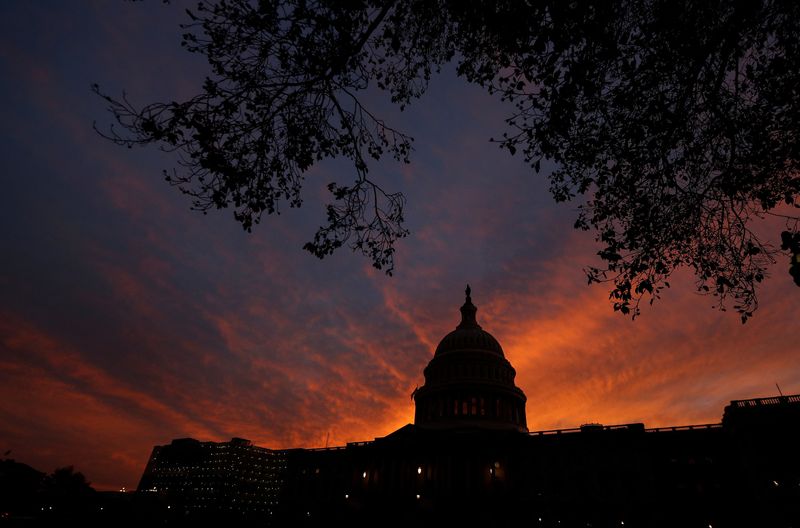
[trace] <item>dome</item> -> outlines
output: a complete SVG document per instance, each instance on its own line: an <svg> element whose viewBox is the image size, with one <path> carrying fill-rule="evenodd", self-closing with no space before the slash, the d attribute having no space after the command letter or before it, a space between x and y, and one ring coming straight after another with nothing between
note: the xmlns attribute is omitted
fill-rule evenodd
<svg viewBox="0 0 800 528"><path fill-rule="evenodd" d="M457 329L451 332L444 337L436 348L435 355L436 356L452 352L472 350L490 352L504 358L504 356L502 348L496 339L489 333L480 328L475 329Z"/></svg>
<svg viewBox="0 0 800 528"><path fill-rule="evenodd" d="M424 370L425 384L414 392L416 407L415 424L425 427L440 428L478 428L527 431L525 412L526 395L514 384L515 371L504 355L501 345L490 333L482 329L476 319L477 308L472 304L470 287L467 285L465 302L461 309L461 323L440 341L429 364Z"/></svg>
<svg viewBox="0 0 800 528"><path fill-rule="evenodd" d="M489 352L504 357L502 348L496 339L489 333L483 330L476 320L477 308L471 303L471 290L467 284L465 304L460 308L462 320L455 330L446 335L440 342L435 351L435 356L452 352L471 350Z"/></svg>

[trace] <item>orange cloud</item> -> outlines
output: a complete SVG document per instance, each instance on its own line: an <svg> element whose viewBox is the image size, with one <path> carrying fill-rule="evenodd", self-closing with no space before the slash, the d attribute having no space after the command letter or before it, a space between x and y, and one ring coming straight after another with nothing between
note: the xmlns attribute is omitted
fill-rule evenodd
<svg viewBox="0 0 800 528"><path fill-rule="evenodd" d="M77 465L101 488L133 487L137 483L143 460L149 450L146 443L159 439L164 431L163 426L173 430L197 431L201 435L213 434L211 430L170 407L167 403L135 388L90 363L76 351L10 313L3 313L0 319L0 335L4 359L0 366L0 392L2 421L5 425L5 439L14 456L23 461L36 460L46 471L65 465Z"/></svg>

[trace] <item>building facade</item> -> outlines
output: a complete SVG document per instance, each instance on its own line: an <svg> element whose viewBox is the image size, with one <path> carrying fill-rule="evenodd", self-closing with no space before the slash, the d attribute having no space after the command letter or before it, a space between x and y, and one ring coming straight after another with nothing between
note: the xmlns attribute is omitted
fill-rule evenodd
<svg viewBox="0 0 800 528"><path fill-rule="evenodd" d="M158 494L181 511L182 520L199 515L238 516L262 526L429 526L638 527L787 527L800 525L800 395L733 401L725 408L721 423L648 429L642 423L608 426L590 424L572 429L528 432L525 414L526 395L514 384L515 372L497 340L478 325L468 287L458 327L442 339L424 372L425 384L415 391L416 421L383 438L326 449L267 450L236 439L226 443L200 442L186 438L154 449L138 491Z"/></svg>
<svg viewBox="0 0 800 528"><path fill-rule="evenodd" d="M257 521L274 517L287 469L287 452L254 446L249 440L234 438L227 442L200 442L191 438L175 439L168 445L154 447L137 490L141 494L163 499L159 514L166 519L199 518L207 519L214 518L242 521Z"/></svg>

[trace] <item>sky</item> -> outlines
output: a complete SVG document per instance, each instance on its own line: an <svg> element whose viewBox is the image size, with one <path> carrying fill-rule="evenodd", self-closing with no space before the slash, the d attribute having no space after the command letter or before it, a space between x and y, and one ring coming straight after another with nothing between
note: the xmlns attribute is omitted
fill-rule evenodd
<svg viewBox="0 0 800 528"><path fill-rule="evenodd" d="M111 94L126 92L135 104L190 96L205 73L203 61L180 49L181 6L149 2L0 2L0 139L0 453L45 471L72 464L99 489L135 488L153 446L185 436L221 442L237 435L269 448L333 446L383 436L414 420L412 394L439 340L458 325L465 284L470 283L479 323L497 338L517 372L516 383L526 394L530 430L576 427L589 421L610 424L641 422L650 427L718 422L729 400L775 395L777 382L785 394L800 393L799 292L780 261L759 292L760 308L745 326L735 312L713 310L714 298L695 294L692 274L681 270L659 300L634 321L611 310L607 285L587 285L583 267L599 263L592 234L572 230L577 204L554 204L545 179L487 139L501 134L508 109L475 87L458 80L450 66L433 79L428 93L402 113L369 94L373 106L416 139L410 165L386 161L372 167L371 177L408 197L406 217L411 236L397 243L395 274L391 278L373 268L366 258L343 249L322 261L301 249L325 218L326 184L352 182L353 168L339 160L321 162L306 175L303 207L267 217L249 235L235 222L229 209L202 215L160 176L176 159L154 149L120 148L97 136L91 125L110 122L103 101L89 91L94 81Z"/></svg>

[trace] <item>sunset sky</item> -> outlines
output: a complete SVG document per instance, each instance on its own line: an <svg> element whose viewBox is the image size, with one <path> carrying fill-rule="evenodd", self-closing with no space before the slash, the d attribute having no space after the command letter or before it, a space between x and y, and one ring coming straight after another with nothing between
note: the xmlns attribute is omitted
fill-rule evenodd
<svg viewBox="0 0 800 528"><path fill-rule="evenodd" d="M189 200L163 181L160 170L174 166L175 158L156 150L119 148L97 136L91 123L109 124L103 101L90 92L91 82L118 96L124 89L135 104L190 96L205 73L203 61L180 49L182 6L148 2L0 2L0 93L3 103L0 154L0 453L45 471L72 464L99 489L135 488L153 446L181 437L223 441L239 435L265 447L318 447L381 437L413 420L412 393L439 340L457 325L466 282L471 284L480 324L497 338L517 372L516 383L526 394L530 430L574 427L587 422L615 423L644 422L647 427L718 422L728 400L774 395L777 382L785 394L800 392L800 293L780 260L759 293L761 307L745 326L735 312L712 309L715 298L695 294L691 273L679 272L662 298L635 320L613 313L606 285L587 286L583 267L599 263L592 234L572 230L577 204L554 204L545 178L487 140L502 133L506 107L456 78L451 67L434 78L428 93L402 113L369 95L379 113L416 138L411 165L389 161L373 166L371 175L386 188L406 193L409 237L398 243L395 276L387 277L362 256L344 249L322 262L301 249L324 219L328 182L352 182L353 170L344 160L325 161L308 172L302 209L285 209L245 234L228 209L204 215L189 210Z"/></svg>

